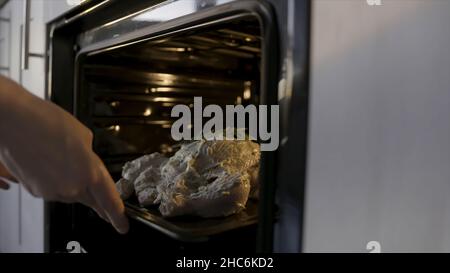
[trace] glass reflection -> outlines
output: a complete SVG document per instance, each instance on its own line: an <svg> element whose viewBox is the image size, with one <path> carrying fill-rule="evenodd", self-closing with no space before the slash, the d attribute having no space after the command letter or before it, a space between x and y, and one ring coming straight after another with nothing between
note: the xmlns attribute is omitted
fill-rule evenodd
<svg viewBox="0 0 450 273"><path fill-rule="evenodd" d="M78 42L81 46L109 39L121 37L120 36L140 29L146 27L194 13L195 12L201 10L235 1L238 0L177 0L179 1L169 0L143 10L112 21L107 23L102 26L93 29L83 33L77 38Z"/></svg>

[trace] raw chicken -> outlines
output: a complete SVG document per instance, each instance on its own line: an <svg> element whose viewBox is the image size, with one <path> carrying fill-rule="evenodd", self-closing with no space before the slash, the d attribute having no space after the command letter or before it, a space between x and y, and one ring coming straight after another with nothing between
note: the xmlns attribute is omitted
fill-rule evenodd
<svg viewBox="0 0 450 273"><path fill-rule="evenodd" d="M195 215L206 217L225 216L239 212L245 207L250 191L250 177L247 171L255 165L259 164L259 145L250 141L196 141L182 147L162 168L162 175L167 183L158 184L158 200L161 204L160 211L164 216L189 215Z"/></svg>
<svg viewBox="0 0 450 273"><path fill-rule="evenodd" d="M248 140L238 141L209 141L201 140L182 145L179 151L168 160L158 153L151 154L125 164L122 176L129 181L133 181L135 191L141 205L145 206L156 203L160 203L159 210L163 216L194 215L205 217L227 216L238 212L245 208L249 195L256 196L258 191L257 178L260 155L258 144ZM126 197L128 192L123 192L125 182L121 178L117 186L122 196Z"/></svg>
<svg viewBox="0 0 450 273"><path fill-rule="evenodd" d="M118 190L120 194L127 198L130 197L128 188L122 186L125 184L132 184L135 192L140 204L144 206L152 205L154 202L157 196L156 188L157 184L161 182L160 167L167 162L168 159L159 153L154 153L152 154L143 156L135 160L126 163L123 168L122 174L123 178L118 183ZM130 181L128 183L122 180Z"/></svg>
<svg viewBox="0 0 450 273"><path fill-rule="evenodd" d="M121 199L125 200L131 197L134 192L134 187L133 182L128 180L124 178L122 178L116 183L116 187L120 195Z"/></svg>

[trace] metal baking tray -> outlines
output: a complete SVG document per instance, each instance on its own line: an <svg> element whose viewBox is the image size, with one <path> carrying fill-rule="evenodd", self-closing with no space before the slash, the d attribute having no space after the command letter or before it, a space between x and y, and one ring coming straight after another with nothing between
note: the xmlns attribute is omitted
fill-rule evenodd
<svg viewBox="0 0 450 273"><path fill-rule="evenodd" d="M227 217L207 218L188 216L165 218L159 213L157 206L144 208L139 206L133 201L129 201L125 202L127 215L132 218L140 222L165 234L174 239L185 242L200 242L207 241L209 237L217 234L251 225L256 224L258 219L258 201L249 199L246 206L246 209L236 214Z"/></svg>

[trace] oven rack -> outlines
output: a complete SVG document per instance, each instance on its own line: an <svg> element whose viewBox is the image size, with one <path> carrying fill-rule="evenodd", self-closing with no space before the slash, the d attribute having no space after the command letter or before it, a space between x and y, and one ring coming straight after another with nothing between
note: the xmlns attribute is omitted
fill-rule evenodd
<svg viewBox="0 0 450 273"><path fill-rule="evenodd" d="M211 236L234 230L256 224L258 220L258 201L249 198L246 209L236 214L227 217L207 218L184 216L169 218L165 218L161 215L156 206L146 208L138 206L136 201L125 201L126 213L129 217L138 221L174 239L185 242L201 242L208 241Z"/></svg>

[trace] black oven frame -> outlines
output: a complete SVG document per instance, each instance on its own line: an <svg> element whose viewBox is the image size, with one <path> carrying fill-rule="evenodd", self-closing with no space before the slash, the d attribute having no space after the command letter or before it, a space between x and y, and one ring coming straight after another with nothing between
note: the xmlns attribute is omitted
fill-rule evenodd
<svg viewBox="0 0 450 273"><path fill-rule="evenodd" d="M159 35L169 35L174 32L210 24L216 21L228 20L244 14L251 14L257 16L263 31L263 48L272 54L263 54L265 59L262 67L261 104L278 104L285 109L281 114L280 127L280 139L286 139L277 152L263 152L261 166L261 176L264 180L259 210L266 213L259 213L257 249L260 252L274 252L274 239L276 251L292 251L283 247L291 238L283 232L283 226L295 225L298 233L293 236L297 250L301 251L302 239L304 186L305 180L307 123L309 46L310 0L300 1L293 7L293 1L260 1L252 0L236 1L196 12L196 13L150 27L130 36L124 35L116 39L81 49L76 46L76 38L78 34L91 28L162 2L153 0L143 1L124 1L116 0L104 1L91 0L56 19L48 24L47 56L46 69L47 73L46 90L47 99L51 100L68 111L76 114L76 105L74 97L78 74L76 68L86 52L105 49L114 45L124 44ZM51 252L61 250L61 244L66 238L68 230L76 228L72 206L55 203L46 203L46 251ZM291 88L298 91L281 101L278 95L280 77L291 81ZM287 22L280 23L277 19L287 17L290 12L294 12L293 23L298 25L302 31L300 35L295 35ZM280 211L279 223L274 225L275 202L279 203ZM295 202L294 210L284 210L285 200L291 206ZM292 216L299 216L298 221L292 221ZM278 235L273 233L275 227L278 231ZM295 162L300 165L291 168ZM64 70L54 69L63 66Z"/></svg>

